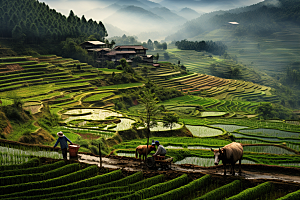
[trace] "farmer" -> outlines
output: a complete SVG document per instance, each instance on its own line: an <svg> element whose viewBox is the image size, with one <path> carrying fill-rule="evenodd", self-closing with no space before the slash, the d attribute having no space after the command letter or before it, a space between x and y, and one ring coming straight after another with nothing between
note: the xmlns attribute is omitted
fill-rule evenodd
<svg viewBox="0 0 300 200"><path fill-rule="evenodd" d="M67 141L71 143L72 145L73 143L65 136L64 135L62 131L58 132L57 134L59 137L56 142L54 146L54 149L57 145L59 141L60 143L61 148L62 152L63 158L65 161L67 158L67 150L68 146Z"/></svg>
<svg viewBox="0 0 300 200"><path fill-rule="evenodd" d="M166 154L166 149L158 142L160 141L155 141L155 145L157 145L157 150L155 154L153 154L154 159L156 160L160 157L158 156L165 156Z"/></svg>

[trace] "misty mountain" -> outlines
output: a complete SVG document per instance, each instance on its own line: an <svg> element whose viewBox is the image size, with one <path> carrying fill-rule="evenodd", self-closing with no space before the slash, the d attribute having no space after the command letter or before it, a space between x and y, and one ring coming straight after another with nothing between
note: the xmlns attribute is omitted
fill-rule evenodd
<svg viewBox="0 0 300 200"><path fill-rule="evenodd" d="M129 7L122 8L117 11L113 14L104 19L104 23L109 23L131 33L138 33L142 31L143 30L147 30L147 31L151 30L156 29L161 25L165 25L166 24L166 20L164 18L157 15L140 7L134 6L127 6Z"/></svg>
<svg viewBox="0 0 300 200"><path fill-rule="evenodd" d="M178 12L176 13L179 15L189 20L190 20L200 17L200 15L204 14L204 12L200 12L200 13L190 8L189 8L186 7L182 9Z"/></svg>
<svg viewBox="0 0 300 200"><path fill-rule="evenodd" d="M109 37L111 37L123 35L125 34L127 35L129 34L125 31L119 28L108 23L106 23L104 24L107 31Z"/></svg>
<svg viewBox="0 0 300 200"><path fill-rule="evenodd" d="M118 4L114 3L104 8L97 8L90 10L86 12L81 13L80 15L85 15L85 16L87 19L92 18L92 19L101 20L109 16L113 13L114 13L118 10L122 8L122 6Z"/></svg>
<svg viewBox="0 0 300 200"><path fill-rule="evenodd" d="M272 33L281 28L284 28L281 22L285 22L299 23L300 21L299 11L300 7L300 0L265 0L265 1L251 6L240 8L235 9L227 11L216 11L211 13L205 14L198 18L193 20L189 21L183 25L181 30L176 33L172 35L167 37L166 40L176 40L187 39L192 38L205 32L214 30L222 27L230 22L235 21L239 23L236 30L237 35L251 34L259 36L265 36Z"/></svg>
<svg viewBox="0 0 300 200"><path fill-rule="evenodd" d="M115 2L117 3L116 4L123 6L133 6L140 7L147 10L150 8L149 6L143 3L139 0L119 0Z"/></svg>
<svg viewBox="0 0 300 200"><path fill-rule="evenodd" d="M174 24L174 25L177 24L182 24L186 22L187 20L187 19L183 17L178 15L175 13L171 11L168 8L164 7L159 8L158 7L148 10L155 14L164 18L165 20L170 22Z"/></svg>
<svg viewBox="0 0 300 200"><path fill-rule="evenodd" d="M210 11L215 10L226 10L236 8L241 6L245 6L253 4L261 1L263 0L250 0L246 1L242 0L163 0L163 1L159 3L163 6L168 7L172 6L172 9L181 9L185 7L193 8L194 9L198 11L199 10L203 11L206 10Z"/></svg>
<svg viewBox="0 0 300 200"><path fill-rule="evenodd" d="M163 7L158 3L156 3L152 1L146 0L139 0L139 1L148 6L152 8L157 7Z"/></svg>

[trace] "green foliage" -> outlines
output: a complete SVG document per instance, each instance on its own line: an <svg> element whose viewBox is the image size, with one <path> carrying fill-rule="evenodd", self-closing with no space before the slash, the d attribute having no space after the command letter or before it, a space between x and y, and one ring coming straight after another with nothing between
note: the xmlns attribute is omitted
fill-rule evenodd
<svg viewBox="0 0 300 200"><path fill-rule="evenodd" d="M179 117L176 113L172 112L167 112L163 118L163 125L166 127L170 127L171 131L173 126L173 125L179 122Z"/></svg>
<svg viewBox="0 0 300 200"><path fill-rule="evenodd" d="M182 41L178 41L174 44L176 45L178 49L185 50L205 51L212 53L216 55L222 55L224 54L226 49L227 49L227 46L221 42L205 41L198 42L198 41L193 42L195 41L180 40ZM179 62L178 65L180 64Z"/></svg>
<svg viewBox="0 0 300 200"><path fill-rule="evenodd" d="M270 182L266 182L264 183L258 185L258 186L251 188L249 188L234 196L228 198L228 200L238 200L242 199L245 200L252 200L260 197L264 194L265 194L271 191L272 187L272 183Z"/></svg>
<svg viewBox="0 0 300 200"><path fill-rule="evenodd" d="M13 36L17 41L24 37L26 43L37 43L42 41L53 42L58 42L64 40L68 37L76 37L93 35L94 39L100 40L108 35L102 22L97 23L97 22L90 19L88 22L83 18L81 19L74 14L72 10L67 18L63 15L54 9L50 9L49 6L44 3L33 0L3 0L2 4L4 5L5 10L0 13L1 26L0 33L2 37L9 37Z"/></svg>
<svg viewBox="0 0 300 200"><path fill-rule="evenodd" d="M0 177L14 176L19 175L39 173L42 173L53 170L57 168L61 167L65 165L65 163L64 161L60 161L52 164L42 165L42 166L26 168L22 169L9 170L1 171L0 173Z"/></svg>
<svg viewBox="0 0 300 200"><path fill-rule="evenodd" d="M176 199L183 198L198 190L199 190L199 188L203 187L208 184L211 180L211 175L208 174L204 176L189 183L188 184L172 190L157 196L153 197L151 197L148 199L147 200L153 199L158 200L171 200Z"/></svg>
<svg viewBox="0 0 300 200"><path fill-rule="evenodd" d="M40 160L38 158L34 158L32 159L27 162L21 164L15 165L10 165L0 166L0 171L9 170L22 169L26 168L35 167L39 165L40 164Z"/></svg>
<svg viewBox="0 0 300 200"><path fill-rule="evenodd" d="M127 185L142 180L143 176L142 172L138 172L119 180L104 184L94 186L86 188L82 188L70 191L63 192L58 195L56 192L56 196L51 199L57 199L63 199L84 198L84 199L97 196L119 191L120 192L128 191L128 189Z"/></svg>
<svg viewBox="0 0 300 200"><path fill-rule="evenodd" d="M204 195L193 200L216 200L223 199L226 197L232 196L233 195L239 192L240 192L241 188L241 182L240 180L236 180L232 182L216 189L207 193Z"/></svg>
<svg viewBox="0 0 300 200"><path fill-rule="evenodd" d="M142 95L139 95L139 100L138 100L143 106L145 110L145 116L140 115L141 120L145 125L146 123L147 134L147 138L148 138L147 142L147 146L148 146L149 140L150 128L156 125L155 120L156 114L158 113L157 102L158 104L157 98L155 95L155 93L152 93L148 90L144 90L146 91L143 91Z"/></svg>
<svg viewBox="0 0 300 200"><path fill-rule="evenodd" d="M300 190L297 190L297 191L290 193L282 197L277 199L278 200L298 200L300 195Z"/></svg>
<svg viewBox="0 0 300 200"><path fill-rule="evenodd" d="M1 194L7 194L15 192L21 192L27 190L33 189L50 187L57 186L64 184L66 184L80 180L84 177L88 177L98 172L98 168L95 164L82 170L59 177L42 181L33 182L13 185L5 186L0 187Z"/></svg>
<svg viewBox="0 0 300 200"><path fill-rule="evenodd" d="M44 172L42 173L26 174L10 176L2 177L0 179L0 186L10 185L31 182L39 181L53 178L65 175L66 174L74 172L80 169L80 168L79 164L75 163L76 164L71 164L52 170L45 173Z"/></svg>
<svg viewBox="0 0 300 200"><path fill-rule="evenodd" d="M141 43L137 41L137 37L133 36L126 36L125 34L122 36L115 36L108 39L112 39L110 40L114 41L115 45L119 46L122 45L141 45Z"/></svg>
<svg viewBox="0 0 300 200"><path fill-rule="evenodd" d="M142 199L144 199L156 196L157 195L168 191L176 188L187 183L188 182L188 178L186 174L183 175L167 182L157 184L152 186L148 188L143 189L138 191L133 194L120 198L120 200Z"/></svg>
<svg viewBox="0 0 300 200"><path fill-rule="evenodd" d="M5 197L5 198L9 197L14 198L20 197L20 199L22 199L27 196L27 199L41 199L46 196L49 197L55 197L57 193L69 191L78 189L83 188L90 187L107 183L112 182L121 178L122 174L121 170L116 170L102 175L98 175L94 177L88 178L84 177L82 178L87 178L86 179L64 185L53 187L46 188L42 189L41 188L37 189L28 190L28 191L14 193L5 195L0 197Z"/></svg>

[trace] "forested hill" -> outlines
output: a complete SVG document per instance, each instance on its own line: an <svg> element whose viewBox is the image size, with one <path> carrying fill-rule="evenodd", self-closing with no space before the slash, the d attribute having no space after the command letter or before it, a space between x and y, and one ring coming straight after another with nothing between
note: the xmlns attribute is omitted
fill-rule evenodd
<svg viewBox="0 0 300 200"><path fill-rule="evenodd" d="M57 42L66 40L66 38L71 37L88 36L93 35L99 40L108 35L105 28L101 21L97 22L91 19L87 21L83 15L81 18L77 17L71 10L68 17L65 16L53 9L50 9L48 5L39 2L35 0L0 0L0 37L14 38L14 39L28 43L39 43L42 41L53 41Z"/></svg>
<svg viewBox="0 0 300 200"><path fill-rule="evenodd" d="M215 29L221 28L223 26L228 24L228 22L238 22L239 24L236 30L236 35L240 36L244 34L253 34L259 36L266 36L280 29L284 28L284 23L289 22L299 24L300 20L300 0L281 0L275 1L271 0L267 0L263 2L252 6L236 9L225 12L226 11L219 11L206 14L194 20L188 22L183 25L183 28L176 33L167 37L166 40L170 41L173 40L177 40L188 39L196 36L206 31L211 31Z"/></svg>

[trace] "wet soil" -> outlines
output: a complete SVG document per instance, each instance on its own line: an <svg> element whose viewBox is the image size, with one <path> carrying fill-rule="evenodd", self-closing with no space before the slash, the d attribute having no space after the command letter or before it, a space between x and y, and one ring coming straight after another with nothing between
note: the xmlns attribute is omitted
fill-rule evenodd
<svg viewBox="0 0 300 200"><path fill-rule="evenodd" d="M194 165L182 165L172 164L171 169L163 170L159 168L155 170L148 169L144 163L138 159L129 157L115 156L108 156L106 157L102 157L102 167L114 169L121 169L125 171L132 172L141 171L152 174L161 173L168 174L169 177L173 177L179 174L185 173L192 174L195 178L203 176L203 174L210 174L214 176L221 177L224 179L240 179L251 180L251 182L258 182L273 181L281 183L285 183L294 185L300 189L300 169L298 168L276 166L272 166L255 164L242 164L242 172L239 176L238 172L238 166L235 167L236 173L234 176L230 174L229 165L228 167L226 176L224 176L224 171L223 166L203 167L198 166ZM78 160L81 162L100 165L100 157L86 154L79 153L78 156Z"/></svg>

